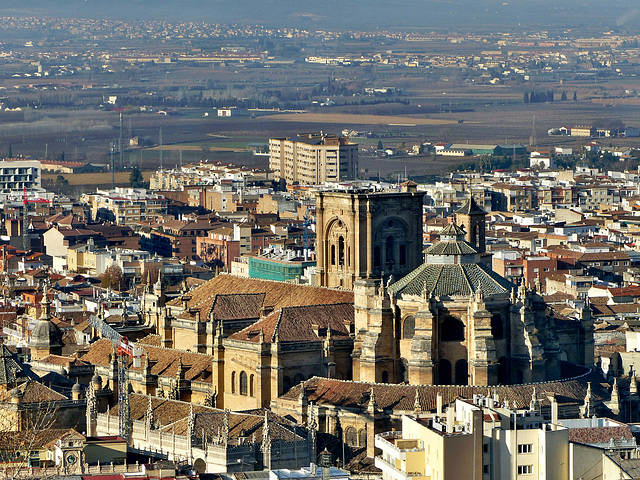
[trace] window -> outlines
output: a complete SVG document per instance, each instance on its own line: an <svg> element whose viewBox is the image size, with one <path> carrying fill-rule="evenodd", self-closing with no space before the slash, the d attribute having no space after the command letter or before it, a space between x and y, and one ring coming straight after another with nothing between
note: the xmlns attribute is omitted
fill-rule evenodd
<svg viewBox="0 0 640 480"><path fill-rule="evenodd" d="M234 394L236 393L236 373L234 370L231 375L231 393Z"/></svg>
<svg viewBox="0 0 640 480"><path fill-rule="evenodd" d="M489 445L490 444L487 443L483 444L483 451L484 453L488 453L489 449Z"/></svg>
<svg viewBox="0 0 640 480"><path fill-rule="evenodd" d="M403 327L402 336L403 339L412 339L415 333L415 319L413 316L410 316L406 317L403 323Z"/></svg>
<svg viewBox="0 0 640 480"><path fill-rule="evenodd" d="M532 453L533 451L533 444L519 444L518 447L518 453L521 454Z"/></svg>
<svg viewBox="0 0 640 480"><path fill-rule="evenodd" d="M250 377L249 384L249 395L252 397L254 397L255 393L254 392L254 377L256 377L252 374Z"/></svg>
<svg viewBox="0 0 640 480"><path fill-rule="evenodd" d="M518 475L531 474L533 474L533 465L519 465L518 468Z"/></svg>
<svg viewBox="0 0 640 480"><path fill-rule="evenodd" d="M461 320L454 317L446 317L441 325L441 341L464 341L465 335L465 325Z"/></svg>
<svg viewBox="0 0 640 480"><path fill-rule="evenodd" d="M243 395L247 395L248 391L248 381L246 372L242 371L240 374L240 394Z"/></svg>
<svg viewBox="0 0 640 480"><path fill-rule="evenodd" d="M489 465L484 465L483 468L483 474L488 474L489 472Z"/></svg>

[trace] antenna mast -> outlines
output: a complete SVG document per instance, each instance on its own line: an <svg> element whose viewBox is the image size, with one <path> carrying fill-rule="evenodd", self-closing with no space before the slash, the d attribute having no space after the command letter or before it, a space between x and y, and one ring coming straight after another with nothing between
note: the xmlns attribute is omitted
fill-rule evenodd
<svg viewBox="0 0 640 480"><path fill-rule="evenodd" d="M24 186L23 193L23 213L22 211L23 216L22 220L23 220L22 228L23 242L23 249L26 253L30 250L30 238L28 230L28 224L29 226L28 217L28 204L27 191L26 186Z"/></svg>

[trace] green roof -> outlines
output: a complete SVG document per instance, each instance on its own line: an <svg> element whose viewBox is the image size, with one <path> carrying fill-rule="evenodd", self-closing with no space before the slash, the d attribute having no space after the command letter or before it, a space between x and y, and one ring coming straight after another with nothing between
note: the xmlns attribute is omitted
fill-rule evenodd
<svg viewBox="0 0 640 480"><path fill-rule="evenodd" d="M483 264L429 264L425 263L389 287L392 293L411 295L421 295L426 288L427 292L440 296L472 296L480 287L484 295L491 295L507 293L512 290L513 284Z"/></svg>
<svg viewBox="0 0 640 480"><path fill-rule="evenodd" d="M460 226L458 226L455 222L451 222L440 231L440 235L443 236L463 236L466 234L465 233L464 229Z"/></svg>
<svg viewBox="0 0 640 480"><path fill-rule="evenodd" d="M423 252L428 255L473 255L479 253L478 250L466 241L440 241L425 249Z"/></svg>

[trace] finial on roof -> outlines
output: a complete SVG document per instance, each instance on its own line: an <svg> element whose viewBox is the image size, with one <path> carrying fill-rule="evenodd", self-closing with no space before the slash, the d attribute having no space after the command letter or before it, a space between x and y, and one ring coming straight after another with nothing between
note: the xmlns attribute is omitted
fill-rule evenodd
<svg viewBox="0 0 640 480"><path fill-rule="evenodd" d="M417 386L416 388L414 404L414 412L416 413L420 413L422 412L422 408L420 398L420 390Z"/></svg>
<svg viewBox="0 0 640 480"><path fill-rule="evenodd" d="M369 401L368 406L368 412L372 414L376 412L377 406L374 389L372 385L371 389Z"/></svg>

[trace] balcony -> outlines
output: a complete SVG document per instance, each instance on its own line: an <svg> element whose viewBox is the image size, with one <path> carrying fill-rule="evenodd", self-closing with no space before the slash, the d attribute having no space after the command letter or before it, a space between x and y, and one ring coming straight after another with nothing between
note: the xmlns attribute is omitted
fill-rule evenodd
<svg viewBox="0 0 640 480"><path fill-rule="evenodd" d="M423 473L419 472L405 472L396 468L396 467L379 456L375 456L375 466L380 469L383 473L383 478L390 478L396 480L430 480L432 476L428 476Z"/></svg>
<svg viewBox="0 0 640 480"><path fill-rule="evenodd" d="M414 454L420 454L425 451L421 440L417 439L403 439L401 431L393 431L391 432L386 432L375 436L375 446L381 449L385 453L398 460L405 461Z"/></svg>

